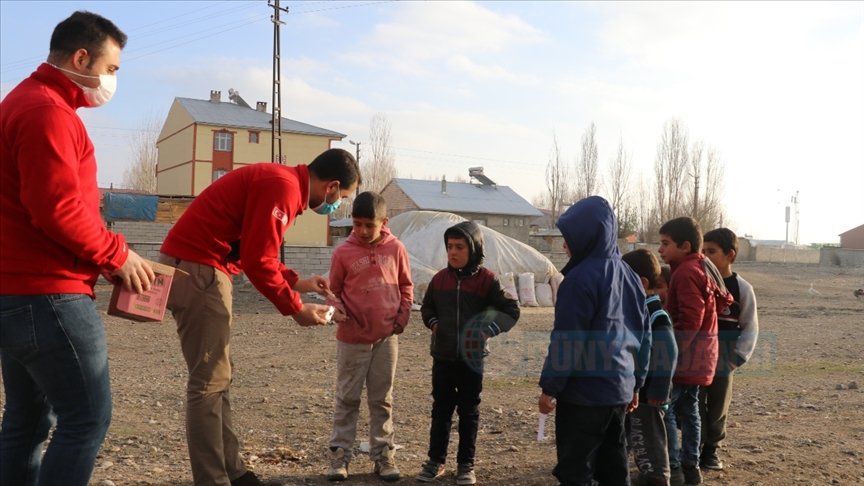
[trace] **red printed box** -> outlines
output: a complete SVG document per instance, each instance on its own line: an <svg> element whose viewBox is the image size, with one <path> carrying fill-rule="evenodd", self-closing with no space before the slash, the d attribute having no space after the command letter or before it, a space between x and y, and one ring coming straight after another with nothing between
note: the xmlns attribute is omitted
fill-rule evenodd
<svg viewBox="0 0 864 486"><path fill-rule="evenodd" d="M156 275L155 280L148 291L140 294L125 289L122 284L115 284L109 305L108 314L114 316L121 317L140 322L155 322L162 321L164 316L173 279L186 273L173 267L148 260Z"/></svg>

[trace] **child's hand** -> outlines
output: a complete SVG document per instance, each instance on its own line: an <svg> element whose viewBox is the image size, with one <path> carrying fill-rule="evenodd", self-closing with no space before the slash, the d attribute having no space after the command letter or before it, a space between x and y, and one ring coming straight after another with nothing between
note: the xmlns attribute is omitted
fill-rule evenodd
<svg viewBox="0 0 864 486"><path fill-rule="evenodd" d="M393 334L396 335L402 334L404 331L404 327L398 324L394 323L394 330Z"/></svg>
<svg viewBox="0 0 864 486"><path fill-rule="evenodd" d="M556 400L552 397L541 392L538 402L538 408L541 414L549 414L555 409L556 405Z"/></svg>
<svg viewBox="0 0 864 486"><path fill-rule="evenodd" d="M638 408L639 396L638 391L633 393L633 397L630 403L628 404L626 413L631 413L637 409Z"/></svg>
<svg viewBox="0 0 864 486"><path fill-rule="evenodd" d="M336 306L335 312L332 319L331 318L332 322L339 324L344 322L348 320L348 315L341 310L337 307Z"/></svg>
<svg viewBox="0 0 864 486"><path fill-rule="evenodd" d="M438 324L436 323L432 325L430 329L434 335L436 333L438 328Z"/></svg>

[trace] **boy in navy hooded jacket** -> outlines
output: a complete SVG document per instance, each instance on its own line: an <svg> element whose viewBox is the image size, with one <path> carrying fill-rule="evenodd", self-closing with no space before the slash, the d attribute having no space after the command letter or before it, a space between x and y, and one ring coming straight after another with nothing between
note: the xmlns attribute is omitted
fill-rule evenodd
<svg viewBox="0 0 864 486"><path fill-rule="evenodd" d="M574 204L559 218L557 225L563 236L570 259L562 271L565 277L559 288L548 354L541 374L539 407L541 414L556 410L556 434L557 462L552 474L564 485L591 485L595 480L604 485L629 485L629 477L624 422L625 414L638 406L638 390L643 386L648 367L651 339L645 295L640 279L622 259L617 244L618 225L614 213L605 199L593 195Z"/></svg>

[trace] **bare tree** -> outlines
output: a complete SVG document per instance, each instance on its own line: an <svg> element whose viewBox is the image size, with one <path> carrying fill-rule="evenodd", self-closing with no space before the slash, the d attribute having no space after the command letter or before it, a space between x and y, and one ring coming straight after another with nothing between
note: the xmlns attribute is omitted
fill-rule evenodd
<svg viewBox="0 0 864 486"><path fill-rule="evenodd" d="M595 194L597 190L598 164L598 149L596 141L596 125L592 122L583 135L582 140L581 152L576 164L576 178L575 199L578 200Z"/></svg>
<svg viewBox="0 0 864 486"><path fill-rule="evenodd" d="M124 171L123 184L126 188L133 189L152 194L157 191L157 176L156 172L158 159L156 143L162 124L163 116L151 112L143 118L137 130L132 133L129 142L129 147L132 153L132 164Z"/></svg>
<svg viewBox="0 0 864 486"><path fill-rule="evenodd" d="M724 170L717 152L714 148L707 150L707 157L703 156L704 149L702 142L697 142L691 150L690 170L689 175L692 188L689 201L691 209L691 216L699 222L705 230L718 227L723 219L723 210L721 200L723 189L723 180Z"/></svg>
<svg viewBox="0 0 864 486"><path fill-rule="evenodd" d="M607 184L609 201L617 217L619 224L619 236L625 236L631 232L636 230L636 222L634 219L634 209L631 201L630 192L630 162L623 145L623 138L619 142L617 153L614 159L610 163L607 176L608 180Z"/></svg>
<svg viewBox="0 0 864 486"><path fill-rule="evenodd" d="M638 196L634 205L634 217L636 222L635 226L640 237L640 241L647 243L652 243L657 241L659 235L657 234L660 224L659 212L656 203L656 198L651 194L652 188L651 181L646 180L645 175L640 175L638 185L637 192Z"/></svg>
<svg viewBox="0 0 864 486"><path fill-rule="evenodd" d="M555 132L553 130L553 140L548 163L546 169L546 182L547 190L545 199L551 212L551 220L553 224L556 222L564 204L568 193L568 168L562 157Z"/></svg>
<svg viewBox="0 0 864 486"><path fill-rule="evenodd" d="M369 157L361 165L361 170L364 190L379 191L383 189L389 181L397 175L394 157L391 150L391 127L389 121L384 113L377 113L371 118L369 135L371 148Z"/></svg>
<svg viewBox="0 0 864 486"><path fill-rule="evenodd" d="M666 122L658 147L655 162L655 188L656 208L661 222L689 213L689 208L686 208L683 196L688 160L688 136L685 129L679 120L674 119Z"/></svg>

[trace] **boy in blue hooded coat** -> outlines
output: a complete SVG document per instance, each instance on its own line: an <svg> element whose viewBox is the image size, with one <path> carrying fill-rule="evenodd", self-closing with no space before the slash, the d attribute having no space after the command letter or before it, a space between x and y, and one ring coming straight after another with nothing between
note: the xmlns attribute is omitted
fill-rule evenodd
<svg viewBox="0 0 864 486"><path fill-rule="evenodd" d="M558 290L553 330L539 385L542 390L539 401L540 413L555 411L557 462L552 474L564 485L592 485L594 480L603 485L629 485L629 477L624 422L625 414L638 406L638 391L643 385L648 367L651 339L644 289L638 277L622 259L617 244L618 225L614 213L606 200L596 195L576 202L559 218L557 225L562 234L570 260L562 271L565 277Z"/></svg>

